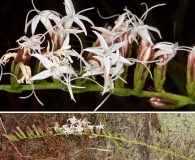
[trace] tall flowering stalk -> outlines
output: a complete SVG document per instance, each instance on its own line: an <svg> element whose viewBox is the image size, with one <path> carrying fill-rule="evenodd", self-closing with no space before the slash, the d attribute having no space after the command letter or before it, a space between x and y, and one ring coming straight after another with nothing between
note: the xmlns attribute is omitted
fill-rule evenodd
<svg viewBox="0 0 195 160"><path fill-rule="evenodd" d="M149 8L144 2L146 10L140 18L134 14L126 7L121 15L115 20L113 25L95 26L93 21L87 17L83 15L83 12L92 10L94 7L85 9L76 13L74 6L71 0L64 0L65 15L62 15L55 11L49 10L39 11L32 0L33 8L27 15L24 30L26 34L17 40L18 47L10 49L0 58L0 80L6 75L10 75L10 85L0 85L0 89L10 92L21 92L27 90L32 90L32 92L28 97L34 94L38 101L42 104L36 95L34 90L41 89L61 89L69 92L71 99L75 101L74 93L81 93L91 91L96 91L101 92L103 96L105 93L114 94L120 96L127 96L150 97L149 101L152 106L159 108L174 109L189 104L195 104L194 91L194 51L191 47L181 46L177 43L165 42L155 42L152 34L155 33L158 37L162 38L159 29L149 25L144 22L149 12L157 7L163 6L166 4L158 4ZM167 92L163 87L166 79L166 73L168 64L176 55L178 50L189 51L187 66L187 92L189 96L182 96ZM91 28L96 38L96 42L91 46L83 48L81 34L85 36L89 33L85 23ZM146 81L149 75L154 81L154 85L155 91L150 91L144 90L146 85ZM13 58L10 73L3 73L3 67ZM78 50L73 47L71 40L72 35L76 37L80 45ZM37 27L40 21L45 27L45 33L37 33ZM128 71L136 63L133 76ZM126 84L131 83L131 79L134 83L134 88L129 88ZM37 14L29 20L30 15L33 11ZM31 37L26 35L29 29L31 26ZM154 75L151 68L155 64ZM132 50L132 46L136 46L136 51ZM87 55L87 58L83 56L84 51Z"/></svg>

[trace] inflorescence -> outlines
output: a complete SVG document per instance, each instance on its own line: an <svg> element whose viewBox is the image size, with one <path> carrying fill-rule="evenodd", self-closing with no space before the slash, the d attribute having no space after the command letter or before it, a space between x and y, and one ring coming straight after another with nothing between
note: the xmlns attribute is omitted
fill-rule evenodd
<svg viewBox="0 0 195 160"><path fill-rule="evenodd" d="M59 83L62 88L66 88L69 92L71 99L75 101L73 93L74 88L82 90L83 86L75 83L76 79L82 79L94 82L102 87L102 95L108 92L112 92L115 88L116 82L120 80L124 84L126 83L127 71L128 67L137 64L135 70L134 81L135 91L141 91L148 73L153 77L149 69L151 63L155 63L162 73L159 80L164 79L166 71L166 66L171 59L175 56L178 50L184 50L193 54L192 48L178 45L178 43L163 42L155 43L151 32L155 32L161 39L160 31L156 28L143 23L147 16L148 12L157 7L163 6L166 4L159 4L150 8L144 3L141 4L146 6L146 11L140 18L134 14L129 10L126 7L123 14L119 15L113 26L109 25L102 27L95 26L93 22L88 17L81 15L83 12L91 10L95 8L88 8L76 13L73 4L71 0L64 0L64 3L66 15L64 16L55 11L49 10L45 10L41 11L36 8L33 1L32 2L34 8L27 15L24 29L25 35L31 26L31 37L23 36L17 40L18 46L17 48L10 49L0 58L1 73L0 78L7 73L3 73L3 67L13 58L13 60L10 74L15 78L17 83L21 84L25 83L31 85L34 94L38 100L38 98L34 92L34 85L40 81L51 79L55 82ZM83 48L82 41L80 34L88 35L87 30L83 22L90 24L97 39L92 47ZM76 51L72 46L70 42L70 36L75 36L78 40L80 44L80 51ZM136 59L131 57L131 49L133 42L138 46ZM40 21L46 28L46 33L36 33L36 29ZM96 76L100 75L103 79L103 85L96 81ZM32 59L36 59L36 64L33 66L29 65ZM33 12L37 14L31 19L29 19L29 15ZM156 86L156 90L160 91L163 84L159 84L162 86ZM82 56L84 52L88 53L87 57ZM50 39L46 39L46 34L49 34ZM47 43L47 47L43 45ZM78 63L77 67L74 66Z"/></svg>

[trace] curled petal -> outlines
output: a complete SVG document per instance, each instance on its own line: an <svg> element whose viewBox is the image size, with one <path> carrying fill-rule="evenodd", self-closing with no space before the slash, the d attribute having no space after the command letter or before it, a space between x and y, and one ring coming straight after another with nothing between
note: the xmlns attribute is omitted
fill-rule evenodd
<svg viewBox="0 0 195 160"><path fill-rule="evenodd" d="M32 20L33 21L29 21L32 22L31 27L31 32L34 36L35 30L40 19L41 18L40 15L36 15Z"/></svg>

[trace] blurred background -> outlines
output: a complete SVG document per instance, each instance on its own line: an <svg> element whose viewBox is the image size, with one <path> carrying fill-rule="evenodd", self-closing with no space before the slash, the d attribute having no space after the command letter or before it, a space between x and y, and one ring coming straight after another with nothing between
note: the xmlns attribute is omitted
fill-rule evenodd
<svg viewBox="0 0 195 160"><path fill-rule="evenodd" d="M123 13L123 9L126 7L139 17L145 12L145 6L139 5L143 2L146 3L150 7L157 4L166 3L166 6L159 7L149 12L144 23L157 28L160 30L163 39L161 41L156 34L153 34L157 41L179 42L179 45L193 46L195 38L195 17L194 13L195 5L195 0L147 0L143 1L137 0L122 0L118 1L108 0L73 0L76 12L91 7L95 7L96 9L85 12L82 14L88 17L93 21L96 26L103 26L107 23L112 25L115 19L116 18L108 19L101 19L97 13L97 8L98 8L102 16L107 17L115 14L119 14ZM25 92L17 94L13 93L8 93L4 91L0 91L0 110L3 111L93 111L102 101L106 96L102 97L100 93L91 92L80 94L75 94L76 103L70 99L69 93L58 90L47 90L43 91L35 91L39 99L44 103L44 107L40 105L33 96L22 101L19 97L28 95L31 92ZM15 41L24 35L25 18L29 10L33 9L31 2L31 0L22 0L18 1L12 0L0 0L0 38L1 36L0 45L1 50L0 55L1 56L6 53L7 49L18 47ZM169 63L167 78L165 85L166 91L183 95L186 95L185 85L186 83L186 59L187 55L186 52L179 52L175 58ZM150 106L146 98L139 98L131 96L129 97L120 97L112 95L101 107L98 111L161 111ZM40 10L53 10L65 15L63 0L55 0L51 1L43 0L34 0L35 6ZM86 45L91 46L94 41L93 34L89 32L90 36L86 38ZM179 111L193 111L195 107L188 105L177 110ZM36 33L43 33L45 30L43 26L39 25ZM4 76L1 82L1 84L9 82L9 76ZM146 87L147 89L154 84L148 80ZM4 69L4 72L9 72L10 63L6 65L9 66ZM88 28L90 28L89 24L85 23Z"/></svg>

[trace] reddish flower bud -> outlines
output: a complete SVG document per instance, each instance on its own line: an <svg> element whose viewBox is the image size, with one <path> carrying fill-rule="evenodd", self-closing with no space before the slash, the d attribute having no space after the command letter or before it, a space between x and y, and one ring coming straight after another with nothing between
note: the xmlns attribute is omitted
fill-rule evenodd
<svg viewBox="0 0 195 160"><path fill-rule="evenodd" d="M145 84L145 82L147 78L149 72L152 73L149 70L150 65L149 60L150 62L153 58L153 48L152 50L153 45L152 45L147 42L142 40L139 46L137 53L138 53L138 57L136 58L142 63L138 63L137 62L136 67L134 71L134 90L138 92L141 91Z"/></svg>
<svg viewBox="0 0 195 160"><path fill-rule="evenodd" d="M195 45L192 49L192 51L188 53L187 66L188 73L187 80L188 83L195 82Z"/></svg>
<svg viewBox="0 0 195 160"><path fill-rule="evenodd" d="M150 102L151 106L156 107L154 108L169 109L174 109L177 105L171 102L167 99L160 97L153 97L149 99L148 102Z"/></svg>
<svg viewBox="0 0 195 160"><path fill-rule="evenodd" d="M188 53L187 66L187 82L186 86L188 95L192 98L195 99L195 47L193 47L191 51Z"/></svg>
<svg viewBox="0 0 195 160"><path fill-rule="evenodd" d="M54 50L56 50L60 49L65 38L65 36L62 31L58 28L55 28L54 32L52 32L52 37L51 37L53 41L54 45Z"/></svg>
<svg viewBox="0 0 195 160"><path fill-rule="evenodd" d="M140 44L137 51L137 55L138 55L137 59L144 62L151 61L153 60L153 55L154 51L153 49L153 45L152 45L148 42L144 40L141 40Z"/></svg>

